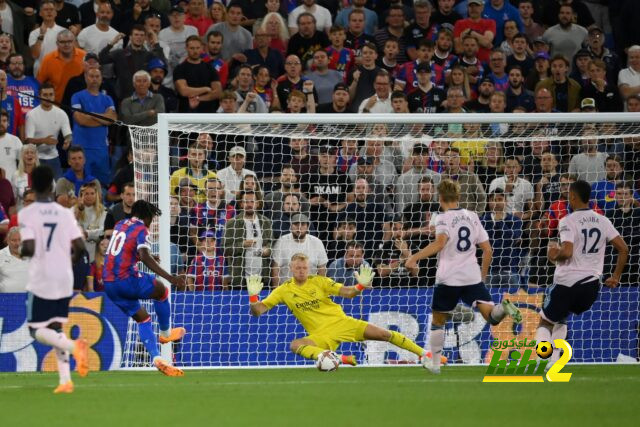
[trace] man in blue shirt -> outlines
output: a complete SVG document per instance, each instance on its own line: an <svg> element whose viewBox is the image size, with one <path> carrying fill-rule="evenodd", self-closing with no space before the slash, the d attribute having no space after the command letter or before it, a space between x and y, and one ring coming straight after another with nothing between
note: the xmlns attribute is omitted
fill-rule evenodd
<svg viewBox="0 0 640 427"><path fill-rule="evenodd" d="M25 115L34 108L39 105L39 100L35 98L39 95L40 83L34 77L24 75L25 68L23 55L16 53L12 53L8 58L7 90L17 96L23 113Z"/></svg>
<svg viewBox="0 0 640 427"><path fill-rule="evenodd" d="M349 16L352 10L363 10L365 17L365 25L364 32L369 35L373 35L378 26L378 16L374 11L366 8L365 6L367 2L366 0L352 0L350 7L343 8L336 16L334 24L346 29L348 26Z"/></svg>
<svg viewBox="0 0 640 427"><path fill-rule="evenodd" d="M616 185L624 181L623 173L624 171L621 165L621 161L619 157L611 154L605 161L606 178L593 184L591 192L591 200L609 216L616 207ZM633 197L636 206L640 205L640 194L634 190Z"/></svg>
<svg viewBox="0 0 640 427"><path fill-rule="evenodd" d="M356 279L353 274L357 272L361 265L368 267L371 267L364 259L364 248L362 244L356 241L352 241L347 244L344 256L332 262L329 266L327 272L327 276L337 282L342 283L346 286L354 286L358 284Z"/></svg>
<svg viewBox="0 0 640 427"><path fill-rule="evenodd" d="M74 123L73 128L74 143L83 147L86 154L88 169L101 183L105 187L110 183L110 164L108 152L108 127L117 118L114 103L111 97L100 92L100 87L102 83L102 77L100 69L89 69L84 73L88 88L72 95L71 103L73 108L99 115L104 118L99 118L94 115L89 115L79 111L74 111L73 116Z"/></svg>
<svg viewBox="0 0 640 427"><path fill-rule="evenodd" d="M524 28L518 9L505 0L491 0L485 4L485 6L482 17L488 19L493 19L496 23L496 35L493 44L495 48L500 45L504 39L504 25L506 21L512 20L516 22L518 27L518 32L524 32Z"/></svg>

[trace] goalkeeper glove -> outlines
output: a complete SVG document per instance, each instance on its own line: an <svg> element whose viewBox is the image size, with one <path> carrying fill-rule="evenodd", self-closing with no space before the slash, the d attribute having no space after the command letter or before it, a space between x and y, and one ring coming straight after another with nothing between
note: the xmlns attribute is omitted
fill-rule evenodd
<svg viewBox="0 0 640 427"><path fill-rule="evenodd" d="M246 279L250 302L253 303L259 302L259 294L263 287L262 279L260 275L251 275Z"/></svg>
<svg viewBox="0 0 640 427"><path fill-rule="evenodd" d="M354 272L354 276L358 282L355 288L361 291L366 288L371 288L371 283L375 275L375 272L373 272L372 268L364 265L361 265L359 272Z"/></svg>

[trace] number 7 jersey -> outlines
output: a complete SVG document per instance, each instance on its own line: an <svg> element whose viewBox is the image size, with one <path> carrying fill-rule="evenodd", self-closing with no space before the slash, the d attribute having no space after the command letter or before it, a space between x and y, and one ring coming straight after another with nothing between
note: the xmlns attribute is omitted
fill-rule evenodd
<svg viewBox="0 0 640 427"><path fill-rule="evenodd" d="M573 242L573 252L570 258L562 262L557 263L554 275L554 283L569 287L582 280L592 278L600 278L603 272L606 244L620 235L607 217L599 214L590 209L575 211L560 220L559 225L560 242Z"/></svg>
<svg viewBox="0 0 640 427"><path fill-rule="evenodd" d="M150 249L150 244L148 240L148 230L142 220L133 217L131 218L122 220L115 225L113 233L106 252L103 270L103 281L109 282L126 279L133 277L138 277L138 273L137 263L139 260L138 249L144 247Z"/></svg>
<svg viewBox="0 0 640 427"><path fill-rule="evenodd" d="M450 209L436 217L436 235L443 234L447 235L448 239L444 247L438 254L438 263L436 275L436 284L443 284L449 286L465 286L477 284L482 281L481 272L476 256L476 245L489 240L488 234L482 225L476 213L462 208Z"/></svg>

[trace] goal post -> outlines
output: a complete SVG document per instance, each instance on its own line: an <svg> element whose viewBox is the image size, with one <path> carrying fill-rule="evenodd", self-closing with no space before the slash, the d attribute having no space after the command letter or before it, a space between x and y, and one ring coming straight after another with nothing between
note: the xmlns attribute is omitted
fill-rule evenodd
<svg viewBox="0 0 640 427"><path fill-rule="evenodd" d="M409 221L400 206L419 203L418 181L400 185L402 175L411 172L415 155L428 156L430 164L418 174L431 177L434 188L441 176L447 176L445 150L454 146L460 158L460 175L474 175L484 194L481 199L468 180L461 185L472 206L479 206L488 213L489 182L477 172L492 170L486 162L488 147L499 147L499 174L507 156L515 156L527 165L527 174L539 180L541 151L553 153L558 164L556 180L569 170L571 159L590 144L598 146L597 151L620 157L624 163L632 150L640 150L639 114L632 113L552 113L548 114L326 114L159 114L157 128L129 127L133 144L136 196L157 204L163 213L151 230L162 267L171 272L173 251L178 238L169 231L177 228L171 217L171 173L184 166L188 146L202 134L210 135L214 152L206 152L207 160L218 163L217 173L228 165L227 152L236 145L242 146L248 162L244 168L255 170L261 199L278 187L281 167L291 165L290 140L304 140L313 161L329 145L340 151L344 140L356 141L356 158L381 157L373 160L378 176L367 176L367 191L380 191L375 200L382 219L369 233L351 212L320 212L313 206L299 207L310 219L313 234L335 255L344 252L346 243L334 244L337 223L355 222L358 240L363 240L365 258L380 272L390 268L390 279L379 282L376 290L350 301L339 300L347 314L403 333L427 348L434 279L433 264L421 266L417 277L392 261L387 265L379 257L384 248L399 252L402 260L404 250L391 247L394 223L401 222L400 243L413 253L419 242L429 242L429 232L406 228ZM163 346L163 357L173 357L178 365L190 367L291 366L309 363L287 352L290 339L304 337L304 331L283 307L275 308L258 320L249 316L246 292L236 288L244 279L231 277L233 290L209 290L205 290L171 292L173 324L187 327L189 334L172 355L169 346ZM516 237L505 243L514 245L509 254L517 262L509 267L511 278L498 278L490 290L495 302L508 296L526 313L523 327L515 327L510 320L497 327L490 327L480 316L458 306L446 334L445 352L454 363L485 364L490 342L533 337L550 272L548 264L543 266L541 245L551 237L547 228L533 232L528 227L544 218L552 201L535 191L537 182L530 182L534 198L524 211L509 212L525 218L520 224L526 247L516 247ZM637 282L612 290L604 290L592 312L570 320L568 341L574 346L574 362L613 362L638 357L639 300ZM357 355L361 363L376 365L414 363L414 358L386 343L346 344L340 349ZM327 193L327 204L337 209L354 202L355 180L361 177L359 166L341 164L347 195L330 194L337 186ZM189 264L199 254L201 229L192 223L186 245ZM125 366L139 366L135 333L129 333L123 358ZM227 224L242 210L238 202L228 200ZM234 260L215 252L227 262L227 274L244 270ZM587 162L571 167L601 181L602 170L580 169ZM284 212L262 212L274 226ZM224 225L218 225L215 244L223 244ZM298 199L300 206L317 196L307 192ZM369 150L368 141L381 141L381 151ZM297 176L299 182L310 180L307 168L302 176ZM640 171L624 169L638 181ZM638 269L638 257L631 257L632 269ZM608 255L605 274L614 268ZM546 276L538 283L529 279L534 275ZM624 230L633 238L640 230ZM415 143L425 147L423 152L414 150ZM272 261L262 259L263 267ZM272 238L272 250L278 239ZM312 186L305 185L302 194ZM199 193L201 203L206 195Z"/></svg>

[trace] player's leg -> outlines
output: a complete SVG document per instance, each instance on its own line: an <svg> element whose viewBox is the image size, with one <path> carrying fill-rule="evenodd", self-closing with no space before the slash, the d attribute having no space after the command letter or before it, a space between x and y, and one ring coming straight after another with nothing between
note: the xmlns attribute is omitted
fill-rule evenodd
<svg viewBox="0 0 640 427"><path fill-rule="evenodd" d="M324 343L320 342L316 343L318 339L314 340L311 336L309 337L301 338L293 340L290 344L290 349L294 354L299 355L307 359L313 360L317 359L318 355L325 351L331 349Z"/></svg>
<svg viewBox="0 0 640 427"><path fill-rule="evenodd" d="M551 343L555 343L555 340L558 339L566 340L568 332L567 319L563 319L555 324L552 329L551 334ZM550 359L549 366L554 364L560 357L561 353L561 349L554 348L554 351Z"/></svg>
<svg viewBox="0 0 640 427"><path fill-rule="evenodd" d="M426 350L419 346L402 334L398 332L384 329L370 323L367 324L364 330L363 337L366 340L370 340L390 342L392 344L398 347L406 350L416 355L421 358L426 356Z"/></svg>
<svg viewBox="0 0 640 427"><path fill-rule="evenodd" d="M566 320L570 312L571 302L573 298L571 288L564 286L555 284L547 289L542 309L540 312L540 319L535 337L537 343L544 341L550 342L553 346L553 332L555 328L558 335L562 334L566 329L561 326L557 327L555 326ZM557 352L554 349L554 354ZM551 363L546 366L551 366Z"/></svg>
<svg viewBox="0 0 640 427"><path fill-rule="evenodd" d="M521 323L522 317L520 310L507 299L505 299L499 304L494 303L489 292L482 282L477 284L462 287L461 299L466 304L471 306L475 305L485 320L492 325L497 325L508 315L517 323Z"/></svg>
<svg viewBox="0 0 640 427"><path fill-rule="evenodd" d="M162 344L179 340L186 334L186 329L181 327L170 329L170 323L171 309L168 297L169 295L169 289L162 283L151 275L147 275L149 276L147 280L151 281L153 287L151 292L149 298L153 300L154 308L158 319L159 329L159 342Z"/></svg>

